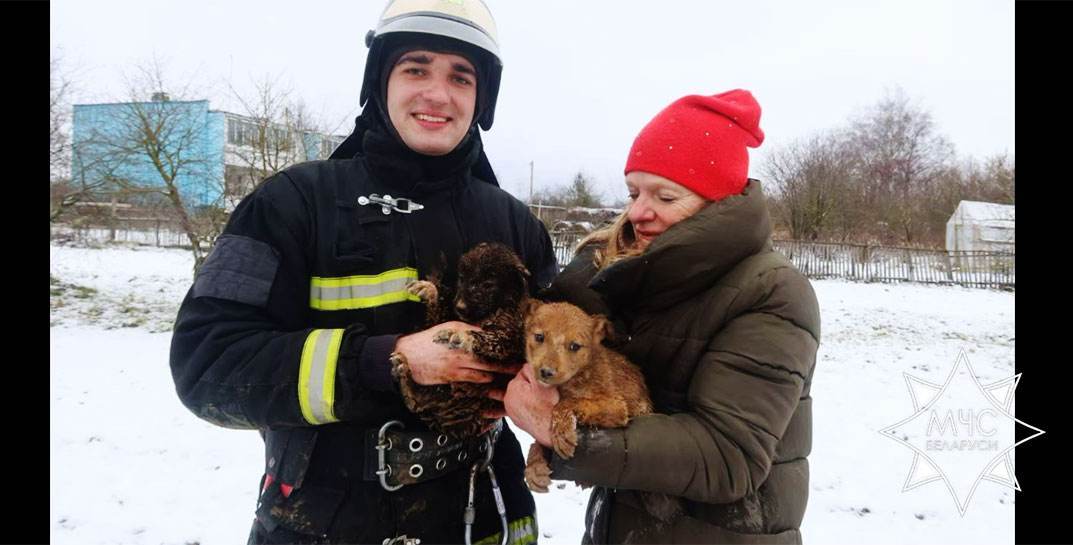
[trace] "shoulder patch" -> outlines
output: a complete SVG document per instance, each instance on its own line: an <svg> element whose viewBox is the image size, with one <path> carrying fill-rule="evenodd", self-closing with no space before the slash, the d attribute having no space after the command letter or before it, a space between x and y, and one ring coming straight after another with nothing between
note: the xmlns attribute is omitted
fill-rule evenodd
<svg viewBox="0 0 1073 545"><path fill-rule="evenodd" d="M214 248L197 273L193 288L193 297L213 297L263 307L267 305L271 287L279 265L279 257L277 251L267 243L248 237L236 235L221 235L217 240Z"/></svg>

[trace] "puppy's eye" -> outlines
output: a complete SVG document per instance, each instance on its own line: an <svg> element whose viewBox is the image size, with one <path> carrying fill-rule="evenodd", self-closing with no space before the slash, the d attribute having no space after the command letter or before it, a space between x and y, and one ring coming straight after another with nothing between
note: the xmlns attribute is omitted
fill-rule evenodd
<svg viewBox="0 0 1073 545"><path fill-rule="evenodd" d="M571 342L569 346L568 345L569 350L573 352L578 352L576 351L580 350L581 346L579 343L575 342Z"/></svg>
<svg viewBox="0 0 1073 545"><path fill-rule="evenodd" d="M538 343L542 343L544 340L544 334L540 333L535 333L534 336L534 340Z"/></svg>

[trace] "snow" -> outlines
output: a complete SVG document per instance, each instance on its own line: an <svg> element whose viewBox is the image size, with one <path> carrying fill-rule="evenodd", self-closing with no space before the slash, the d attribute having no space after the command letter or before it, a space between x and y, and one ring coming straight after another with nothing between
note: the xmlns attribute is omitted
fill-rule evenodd
<svg viewBox="0 0 1073 545"><path fill-rule="evenodd" d="M223 429L201 421L180 404L167 366L171 321L192 279L190 253L183 250L116 246L85 248L50 245L50 542L58 544L224 544L245 542L251 524L263 459L262 441L256 432ZM934 482L902 493L914 452L878 432L914 412L903 372L936 383L943 383L962 350L985 385L1014 374L1014 293L969 288L814 280L821 307L823 334L813 386L814 420L810 498L801 533L810 543L1013 543L1015 492L992 482L982 481L962 517L945 486ZM583 515L589 492L569 483L557 483L550 493L536 495L542 542L578 543L583 530ZM518 430L524 453L532 439ZM1027 373L1022 380L1041 380Z"/></svg>
<svg viewBox="0 0 1073 545"><path fill-rule="evenodd" d="M145 246L71 247L50 245L50 268L52 300L50 318L50 325L89 323L97 324L106 329L143 327L151 331L169 332L179 303L192 283L193 274L191 253L185 250L158 248Z"/></svg>

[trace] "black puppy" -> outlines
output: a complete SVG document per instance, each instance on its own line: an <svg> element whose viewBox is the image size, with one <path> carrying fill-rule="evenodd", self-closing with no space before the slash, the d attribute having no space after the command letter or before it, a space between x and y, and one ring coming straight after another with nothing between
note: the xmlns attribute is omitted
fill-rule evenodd
<svg viewBox="0 0 1073 545"><path fill-rule="evenodd" d="M524 362L524 315L528 300L528 271L515 253L504 245L496 243L481 243L466 252L460 259L458 266L458 281L452 302L445 295L448 291L430 281L416 281L407 288L427 304L427 322L432 325L455 319L478 326L481 331L461 331L445 330L438 333L434 341L448 344L451 348L469 351L486 363L508 365ZM459 382L441 385L422 386L413 381L406 359L400 352L392 353L392 373L397 378L406 406L433 429L457 439L476 436L492 422L482 414L497 407L499 403L486 397L489 389L505 387L510 377L497 373L494 381L486 384Z"/></svg>

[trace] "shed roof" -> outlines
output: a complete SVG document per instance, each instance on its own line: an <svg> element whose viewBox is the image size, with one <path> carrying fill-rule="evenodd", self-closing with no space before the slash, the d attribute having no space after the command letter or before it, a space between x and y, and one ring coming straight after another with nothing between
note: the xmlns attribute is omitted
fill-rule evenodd
<svg viewBox="0 0 1073 545"><path fill-rule="evenodd" d="M1015 206L995 203L963 200L959 204L957 210L955 210L954 217L960 217L961 220L972 222L989 222L1009 223L1011 227L1015 220Z"/></svg>

